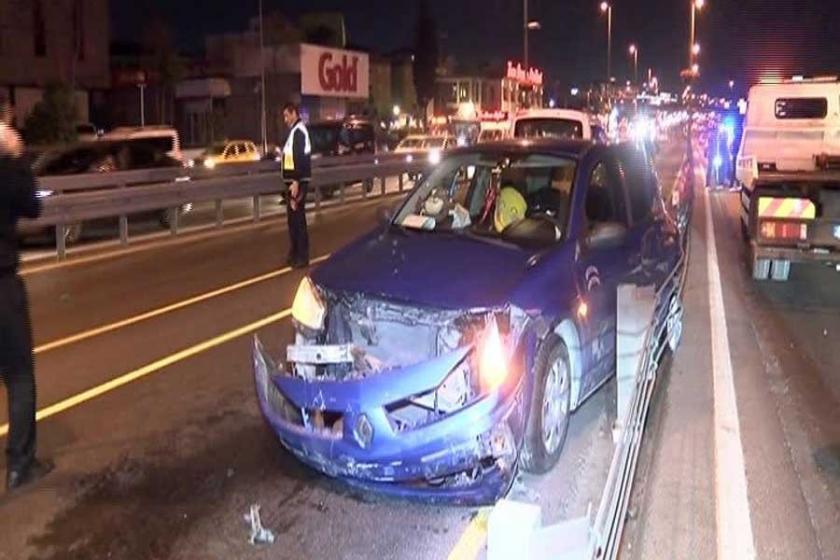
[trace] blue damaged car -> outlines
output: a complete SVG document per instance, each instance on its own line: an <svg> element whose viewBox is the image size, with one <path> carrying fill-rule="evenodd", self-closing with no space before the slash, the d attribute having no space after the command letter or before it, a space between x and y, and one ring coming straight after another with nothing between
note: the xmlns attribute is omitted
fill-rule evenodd
<svg viewBox="0 0 840 560"><path fill-rule="evenodd" d="M260 409L284 446L303 462L324 473L364 487L401 496L470 504L491 503L507 493L518 467L536 473L548 472L561 455L572 412L616 373L616 288L621 282L660 284L671 272L682 254L677 230L662 206L657 176L646 154L632 145L602 145L570 140L511 140L455 150L437 164L383 223L329 258L300 283L293 304L294 341L276 361L256 338L253 359Z"/></svg>

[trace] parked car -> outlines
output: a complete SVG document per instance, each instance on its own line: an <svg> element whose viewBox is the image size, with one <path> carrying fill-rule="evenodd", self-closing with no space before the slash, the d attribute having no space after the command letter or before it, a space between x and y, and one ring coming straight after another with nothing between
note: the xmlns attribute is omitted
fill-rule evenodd
<svg viewBox="0 0 840 560"><path fill-rule="evenodd" d="M631 145L604 145L572 140L509 140L453 150L411 193L389 220L332 256L301 281L292 308L296 337L279 362L256 338L253 359L259 407L281 442L301 461L326 474L381 492L465 503L491 503L507 492L518 467L537 473L549 471L561 456L572 412L616 374L616 287L623 282L661 285L680 260L679 233L664 211L657 178L645 154Z"/></svg>
<svg viewBox="0 0 840 560"><path fill-rule="evenodd" d="M375 127L372 121L358 118L352 118L344 120L322 121L311 123L307 125L312 146L312 153L315 158L322 157L373 153L377 153L377 143Z"/></svg>
<svg viewBox="0 0 840 560"><path fill-rule="evenodd" d="M41 153L31 166L36 177L93 173L105 173L167 167L182 167L181 162L169 156L165 150L143 139L135 140L101 140L89 143L83 143L69 148ZM82 238L86 224L77 223L67 226L65 233L65 241L69 244L77 242ZM47 234L54 236L53 227L47 231L30 227L24 224L19 231L26 238ZM167 210L162 210L143 215L155 217L166 228L169 224L169 215ZM42 189L39 194L43 199L53 195L51 191ZM180 209L182 214L190 211L190 206L186 205Z"/></svg>
<svg viewBox="0 0 840 560"><path fill-rule="evenodd" d="M183 161L179 135L176 129L167 125L152 125L141 127L118 127L102 135L100 139L114 141L127 140L142 141L165 153L170 157L179 161Z"/></svg>
<svg viewBox="0 0 840 560"><path fill-rule="evenodd" d="M215 144L206 149L200 156L188 162L189 167L197 166L212 169L220 165L225 165L260 161L261 156L255 143L248 140L227 140Z"/></svg>

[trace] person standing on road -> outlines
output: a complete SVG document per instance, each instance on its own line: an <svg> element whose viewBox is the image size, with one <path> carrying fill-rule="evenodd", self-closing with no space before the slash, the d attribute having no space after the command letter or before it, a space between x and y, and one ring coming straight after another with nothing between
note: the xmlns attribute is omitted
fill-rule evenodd
<svg viewBox="0 0 840 560"><path fill-rule="evenodd" d="M0 376L7 389L9 428L6 451L7 455L6 490L13 490L40 478L52 470L52 464L36 460L36 421L35 417L36 397L31 329L27 296L23 282L17 273L19 264L18 243L16 228L19 217L38 218L41 208L36 192L35 180L29 167L22 159L23 145L19 135L11 126L10 107L0 100Z"/></svg>
<svg viewBox="0 0 840 560"><path fill-rule="evenodd" d="M300 117L298 107L292 103L287 103L283 110L284 121L290 129L283 151L282 167L283 177L288 190L286 195L290 250L286 265L296 268L306 268L309 264L309 244L305 208L305 203L311 177L311 143L308 131Z"/></svg>

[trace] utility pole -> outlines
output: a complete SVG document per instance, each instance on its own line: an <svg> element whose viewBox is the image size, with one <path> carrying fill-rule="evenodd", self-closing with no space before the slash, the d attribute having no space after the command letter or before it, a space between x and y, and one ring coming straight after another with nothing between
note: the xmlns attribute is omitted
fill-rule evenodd
<svg viewBox="0 0 840 560"><path fill-rule="evenodd" d="M139 94L140 108L140 123L141 127L145 127L145 103L144 96L146 85L145 83L139 83L138 87L140 95Z"/></svg>
<svg viewBox="0 0 840 560"><path fill-rule="evenodd" d="M524 42L524 51L523 62L526 72L528 68L529 48L529 30L528 7L528 0L523 0L523 20Z"/></svg>
<svg viewBox="0 0 840 560"><path fill-rule="evenodd" d="M264 44L263 15L263 0L259 0L259 32L260 48L261 92L261 134L263 155L267 154L267 128L266 105L266 90L265 67Z"/></svg>

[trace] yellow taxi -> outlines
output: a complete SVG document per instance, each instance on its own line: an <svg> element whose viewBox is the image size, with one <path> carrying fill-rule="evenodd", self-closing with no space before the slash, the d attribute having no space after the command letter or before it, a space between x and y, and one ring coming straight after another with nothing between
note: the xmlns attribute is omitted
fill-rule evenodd
<svg viewBox="0 0 840 560"><path fill-rule="evenodd" d="M219 165L259 161L261 157L257 147L254 142L246 140L229 140L217 143L211 146L198 158L194 160L193 165L198 166L200 165L208 169L212 169Z"/></svg>

